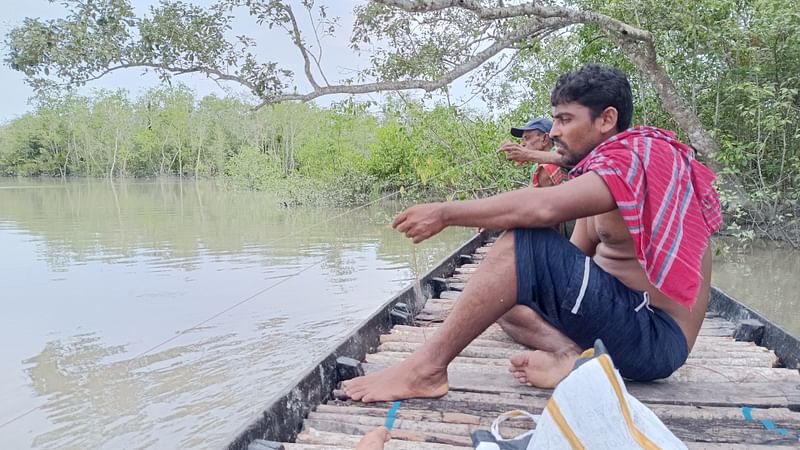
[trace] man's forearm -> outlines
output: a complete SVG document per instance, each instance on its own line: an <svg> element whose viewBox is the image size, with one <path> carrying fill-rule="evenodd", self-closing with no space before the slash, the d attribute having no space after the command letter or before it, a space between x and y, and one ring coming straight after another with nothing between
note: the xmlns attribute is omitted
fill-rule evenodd
<svg viewBox="0 0 800 450"><path fill-rule="evenodd" d="M561 160L560 155L554 152L542 151L532 151L528 150L530 151L525 155L525 160L536 163L543 164L559 164Z"/></svg>
<svg viewBox="0 0 800 450"><path fill-rule="evenodd" d="M508 229L520 227L546 227L552 225L548 212L549 208L546 197L532 189L527 188L508 192L482 199L446 202L442 204L443 217L444 223L448 226L456 226L477 227L495 229Z"/></svg>
<svg viewBox="0 0 800 450"><path fill-rule="evenodd" d="M544 155L539 162L539 163L544 164L559 164L561 160L561 156L558 154L554 152L547 152L545 157Z"/></svg>

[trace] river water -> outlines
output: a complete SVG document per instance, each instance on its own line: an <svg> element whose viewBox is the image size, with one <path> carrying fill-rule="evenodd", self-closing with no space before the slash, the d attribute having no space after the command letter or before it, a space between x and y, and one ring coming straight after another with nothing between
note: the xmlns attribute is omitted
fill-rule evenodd
<svg viewBox="0 0 800 450"><path fill-rule="evenodd" d="M0 325L0 449L219 448L262 410L268 399L305 370L411 279L415 271L424 272L470 236L471 230L454 229L415 249L403 236L387 227L399 205L387 204L343 215L344 209L284 208L269 194L227 191L212 183L140 182L111 185L102 181L24 182L0 180L0 273L3 311Z"/></svg>
<svg viewBox="0 0 800 450"><path fill-rule="evenodd" d="M416 248L387 226L400 205L388 203L348 213L341 209L283 207L270 194L229 191L210 182L165 181L114 183L94 181L0 180L0 306L0 449L220 448L261 411L269 399L310 366L399 289L433 265L472 234L470 229L450 229ZM800 334L798 253L757 245L742 249L720 240L721 254L715 260L714 284L755 307L796 334Z"/></svg>

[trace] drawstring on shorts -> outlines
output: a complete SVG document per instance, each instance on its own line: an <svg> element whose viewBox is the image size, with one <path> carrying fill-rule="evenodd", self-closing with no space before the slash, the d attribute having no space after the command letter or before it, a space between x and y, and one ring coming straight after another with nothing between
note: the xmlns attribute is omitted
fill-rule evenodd
<svg viewBox="0 0 800 450"><path fill-rule="evenodd" d="M650 297L649 293L645 291L644 293L643 291L643 301L635 308L635 312L639 312L643 307L646 307L650 312L654 312L652 308L650 306Z"/></svg>

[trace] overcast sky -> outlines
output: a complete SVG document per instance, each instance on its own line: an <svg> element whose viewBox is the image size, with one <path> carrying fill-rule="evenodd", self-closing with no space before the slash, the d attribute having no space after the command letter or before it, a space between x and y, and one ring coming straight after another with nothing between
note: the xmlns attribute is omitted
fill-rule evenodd
<svg viewBox="0 0 800 450"><path fill-rule="evenodd" d="M359 57L347 46L353 19L352 14L353 6L364 2L359 0L336 0L328 2L330 16L340 16L342 26L334 39L323 42L324 50L323 62L327 77L333 83L337 77L345 78L356 69L363 68L367 63L366 57ZM269 30L254 23L244 12L237 21L233 33L250 35L258 40L260 55L265 59L276 61L300 75L298 85L301 90L309 88L304 82L301 56L282 30ZM21 24L25 17L55 18L65 16L65 9L59 4L52 4L45 0L0 0L0 8L3 12L0 22L0 34L4 42L10 29ZM6 122L29 111L28 99L33 92L25 83L21 74L10 69L5 63L0 68L0 84L3 94L0 103L0 123ZM159 81L153 73L143 76L141 70L131 69L109 75L82 88L81 93L89 93L92 89L103 88L111 89L126 88L134 97L148 88L158 85ZM201 76L192 75L173 78L188 85L202 96L210 93L225 94L216 84ZM150 5L158 2L149 0L130 0L139 15L146 13ZM0 47L0 58L7 58L8 49L3 43ZM192 3L209 4L214 2L208 0L192 1ZM229 84L237 93L247 91ZM321 100L323 104L332 100Z"/></svg>

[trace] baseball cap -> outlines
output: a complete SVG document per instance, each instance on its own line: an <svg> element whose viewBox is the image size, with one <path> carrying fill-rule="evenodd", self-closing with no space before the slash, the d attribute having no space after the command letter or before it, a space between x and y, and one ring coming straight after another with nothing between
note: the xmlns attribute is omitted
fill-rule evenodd
<svg viewBox="0 0 800 450"><path fill-rule="evenodd" d="M511 129L511 133L513 137L521 138L524 131L530 131L535 130L540 131L544 133L549 133L552 127L552 122L550 119L543 117L535 118L522 127L514 128Z"/></svg>

